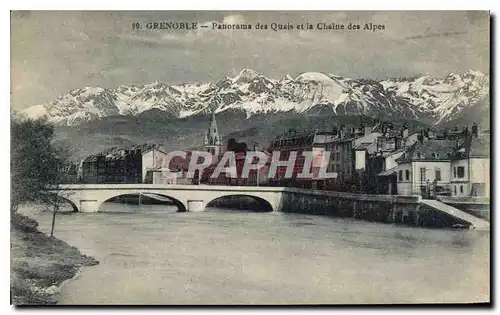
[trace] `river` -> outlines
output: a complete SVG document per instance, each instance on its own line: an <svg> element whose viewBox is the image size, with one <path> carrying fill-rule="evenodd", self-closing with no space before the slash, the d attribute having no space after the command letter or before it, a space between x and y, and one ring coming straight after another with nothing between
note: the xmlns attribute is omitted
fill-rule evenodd
<svg viewBox="0 0 500 315"><path fill-rule="evenodd" d="M59 298L59 304L306 304L464 302L489 301L489 233L480 231L424 229L322 216L280 213L261 213L236 210L209 209L202 213L177 213L175 207L163 205L125 205L106 202L101 208L102 212L94 214L77 213L58 215L55 236L78 248L85 254L94 256L101 264L84 268L76 278L63 284ZM30 211L30 216L38 221L42 232L50 232L51 213Z"/></svg>

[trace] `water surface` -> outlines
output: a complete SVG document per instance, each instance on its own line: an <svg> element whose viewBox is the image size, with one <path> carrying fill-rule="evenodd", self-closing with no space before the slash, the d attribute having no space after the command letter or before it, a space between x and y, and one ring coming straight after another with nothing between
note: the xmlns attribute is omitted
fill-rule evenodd
<svg viewBox="0 0 500 315"><path fill-rule="evenodd" d="M258 213L245 211L214 209L201 213L177 213L175 207L162 205L123 205L107 203L100 208L105 212L94 214L78 213L58 216L54 235L101 261L98 266L84 268L77 278L64 284L59 299L59 304L212 304L216 303L229 304L386 303L462 302L489 301L489 232L461 230L434 230L319 216L279 213ZM32 212L32 216L39 221L41 231L48 232L50 228L51 213Z"/></svg>

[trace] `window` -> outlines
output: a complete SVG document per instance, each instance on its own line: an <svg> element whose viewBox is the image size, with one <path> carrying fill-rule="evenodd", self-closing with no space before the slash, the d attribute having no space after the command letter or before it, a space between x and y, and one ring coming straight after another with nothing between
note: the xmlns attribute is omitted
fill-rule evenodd
<svg viewBox="0 0 500 315"><path fill-rule="evenodd" d="M439 153L433 153L434 157L437 159L439 159L440 155Z"/></svg>
<svg viewBox="0 0 500 315"><path fill-rule="evenodd" d="M453 167L453 177L456 178L457 176L457 172L456 167Z"/></svg>
<svg viewBox="0 0 500 315"><path fill-rule="evenodd" d="M420 180L421 182L425 182L426 180L426 169L424 168L420 168Z"/></svg>
<svg viewBox="0 0 500 315"><path fill-rule="evenodd" d="M458 166L457 169L457 174L458 178L463 178L464 176L464 167L462 166Z"/></svg>
<svg viewBox="0 0 500 315"><path fill-rule="evenodd" d="M455 184L454 187L454 194L457 195L457 189Z"/></svg>
<svg viewBox="0 0 500 315"><path fill-rule="evenodd" d="M421 158L424 159L425 159L426 156L425 153L421 153Z"/></svg>
<svg viewBox="0 0 500 315"><path fill-rule="evenodd" d="M336 152L336 160L340 160L340 152Z"/></svg>
<svg viewBox="0 0 500 315"><path fill-rule="evenodd" d="M460 193L463 194L464 190L463 189L463 185L460 185Z"/></svg>
<svg viewBox="0 0 500 315"><path fill-rule="evenodd" d="M438 167L436 170L435 168L435 180L437 181L441 181L441 171Z"/></svg>
<svg viewBox="0 0 500 315"><path fill-rule="evenodd" d="M417 158L421 158L419 157L421 156L419 152L416 153Z"/></svg>
<svg viewBox="0 0 500 315"><path fill-rule="evenodd" d="M410 179L410 172L411 171L407 170L406 169L405 174L406 181L409 181Z"/></svg>
<svg viewBox="0 0 500 315"><path fill-rule="evenodd" d="M399 181L402 182L403 180L403 171L401 170L399 170Z"/></svg>

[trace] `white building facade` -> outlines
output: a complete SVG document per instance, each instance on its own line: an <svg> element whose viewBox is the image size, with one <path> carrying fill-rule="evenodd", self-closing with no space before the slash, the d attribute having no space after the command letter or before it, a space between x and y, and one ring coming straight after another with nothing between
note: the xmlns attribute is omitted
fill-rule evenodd
<svg viewBox="0 0 500 315"><path fill-rule="evenodd" d="M160 171L161 169L165 167L165 162L167 154L163 151L157 148L153 148L149 150L142 153L142 182L145 183L148 172L156 171Z"/></svg>
<svg viewBox="0 0 500 315"><path fill-rule="evenodd" d="M490 174L489 139L484 137L473 138L465 140L461 147L451 160L451 179L450 183L451 195L456 197L479 196L490 197Z"/></svg>
<svg viewBox="0 0 500 315"><path fill-rule="evenodd" d="M455 197L485 196L489 198L490 182L490 171L489 142L476 138L469 137L458 141L444 140L427 140L417 143L398 160L398 165L395 169L397 173L397 187L398 195L421 195L425 197L430 197L429 190L433 193L443 193Z"/></svg>

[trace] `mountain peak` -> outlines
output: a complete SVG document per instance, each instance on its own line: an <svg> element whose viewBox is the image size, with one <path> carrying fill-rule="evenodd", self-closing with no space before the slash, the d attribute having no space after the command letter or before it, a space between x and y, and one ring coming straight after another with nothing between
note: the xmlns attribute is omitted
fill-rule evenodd
<svg viewBox="0 0 500 315"><path fill-rule="evenodd" d="M295 80L298 81L311 81L328 82L332 81L332 78L327 75L327 74L320 72L305 72L298 75Z"/></svg>
<svg viewBox="0 0 500 315"><path fill-rule="evenodd" d="M164 112L174 118L180 118L214 111L218 113L228 110L242 111L249 116L256 114L268 114L292 111L299 113L316 113L325 112L341 115L357 115L361 114L375 116L381 113L395 117L416 119L423 118L437 122L446 121L458 116L464 110L486 99L489 92L489 77L480 72L471 70L462 75L453 74L441 79L427 75L419 77L389 79L381 81L366 79L349 79L334 75L320 72L306 72L299 74L294 80L289 74L279 81L267 78L251 69L243 69L233 78L227 77L215 82L181 84L173 86L157 81L142 85L132 86L122 85L110 90L97 87L87 87L71 91L45 104L28 108L24 112L31 117L45 117L51 122L70 125L114 115L137 115L154 109Z"/></svg>
<svg viewBox="0 0 500 315"><path fill-rule="evenodd" d="M239 82L243 83L246 82L250 82L259 77L261 77L261 75L259 73L252 69L242 69L237 76L232 79L233 82L235 83L239 83Z"/></svg>
<svg viewBox="0 0 500 315"><path fill-rule="evenodd" d="M468 74L473 75L479 77L485 77L486 75L480 71L473 70L469 70L465 73Z"/></svg>

